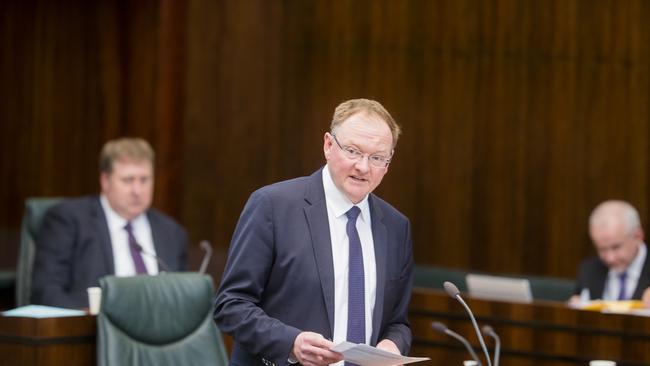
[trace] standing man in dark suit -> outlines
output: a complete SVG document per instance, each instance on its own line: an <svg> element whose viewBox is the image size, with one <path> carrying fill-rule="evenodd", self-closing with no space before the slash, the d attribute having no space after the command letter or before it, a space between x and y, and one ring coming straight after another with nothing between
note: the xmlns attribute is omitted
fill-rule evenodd
<svg viewBox="0 0 650 366"><path fill-rule="evenodd" d="M83 308L88 306L86 289L98 285L98 280L105 275L129 276L139 274L155 274L162 270L179 271L186 269L186 252L187 236L185 230L172 219L151 207L154 185L154 153L151 147L145 140L137 138L123 138L106 142L100 156L100 173L101 195L68 200L52 208L46 215L36 241L36 252L33 270L32 303L72 308Z"/></svg>
<svg viewBox="0 0 650 366"><path fill-rule="evenodd" d="M231 365L283 365L297 363L304 365L326 365L342 361L342 355L331 351L330 347L343 341L370 344L391 352L406 354L410 348L411 332L407 317L407 308L411 292L412 250L410 224L407 218L386 202L372 193L387 172L400 131L398 125L379 102L363 99L345 101L336 108L329 132L324 133L324 154L327 164L311 175L263 187L252 194L242 213L232 239L221 285L215 300L215 319L220 329L234 337Z"/></svg>
<svg viewBox="0 0 650 366"><path fill-rule="evenodd" d="M571 304L577 304L588 297L590 299L615 300L643 299L646 306L650 305L650 261L647 254L647 248L644 242L644 234L637 210L628 202L617 200L609 200L600 204L592 211L589 221L589 233L598 255L583 261L579 268L575 291L575 295L569 300Z"/></svg>

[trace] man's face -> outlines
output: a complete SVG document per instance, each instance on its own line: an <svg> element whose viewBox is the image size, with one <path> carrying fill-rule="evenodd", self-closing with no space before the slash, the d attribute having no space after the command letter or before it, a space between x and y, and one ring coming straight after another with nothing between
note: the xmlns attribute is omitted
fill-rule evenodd
<svg viewBox="0 0 650 366"><path fill-rule="evenodd" d="M615 222L610 225L602 227L590 227L590 235L596 249L601 260L611 269L617 272L621 272L626 271L636 256L643 238L642 229L637 229L630 233L626 228L624 224L620 222Z"/></svg>
<svg viewBox="0 0 650 366"><path fill-rule="evenodd" d="M154 184L153 169L151 162L144 160L140 161L124 160L118 160L113 162L112 173L102 173L100 177L102 192L106 197L112 209L125 219L129 220L133 219L147 210L150 206L152 201Z"/></svg>
<svg viewBox="0 0 650 366"><path fill-rule="evenodd" d="M333 181L337 188L345 194L348 199L354 203L358 203L378 186L387 172L388 166L380 167L370 164L368 158L372 155L391 157L392 151L392 135L389 127L380 117L360 112L350 117L338 126L334 132L338 141L343 148L353 148L365 154L358 160L348 158L336 142L330 133L325 133L324 140L324 153Z"/></svg>

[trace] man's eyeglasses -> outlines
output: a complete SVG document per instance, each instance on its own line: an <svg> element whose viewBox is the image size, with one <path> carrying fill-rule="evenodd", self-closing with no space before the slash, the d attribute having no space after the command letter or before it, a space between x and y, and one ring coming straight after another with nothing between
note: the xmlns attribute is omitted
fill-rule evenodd
<svg viewBox="0 0 650 366"><path fill-rule="evenodd" d="M358 161L362 159L364 155L368 155L368 162L375 167L384 168L390 164L392 157L388 157L380 155L369 155L362 152L354 147L350 146L342 146L339 142L335 134L332 133L331 135L336 143L342 151L347 158L351 160Z"/></svg>

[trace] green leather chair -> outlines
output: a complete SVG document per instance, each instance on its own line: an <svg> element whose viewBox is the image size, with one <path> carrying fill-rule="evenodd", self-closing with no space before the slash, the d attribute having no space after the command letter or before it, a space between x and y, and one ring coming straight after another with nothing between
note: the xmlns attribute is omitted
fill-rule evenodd
<svg viewBox="0 0 650 366"><path fill-rule="evenodd" d="M229 364L221 335L213 319L212 302L214 291L212 281L209 276L191 272L185 273L167 273L156 276L144 276L124 277L106 276L99 281L102 292L101 308L98 317L97 361L98 366L149 365L165 366L170 365L209 365L224 366Z"/></svg>
<svg viewBox="0 0 650 366"><path fill-rule="evenodd" d="M465 278L468 273L480 273L447 268L436 266L431 266L415 265L413 272L413 286L418 287L440 289L444 289L443 282L449 281L455 284L461 292L467 292L467 287ZM530 276L513 276L505 275L508 277L525 278L529 280L533 297L536 300L555 301L564 302L572 295L574 288L574 280L554 277ZM497 276L500 274L492 274Z"/></svg>
<svg viewBox="0 0 650 366"><path fill-rule="evenodd" d="M527 278L530 280L532 294L534 299L539 300L565 302L573 295L575 286L574 280L554 277L549 277L531 276Z"/></svg>
<svg viewBox="0 0 650 366"><path fill-rule="evenodd" d="M446 280L455 284L461 292L466 292L467 288L465 278L468 272L463 270L447 268L438 266L431 266L415 265L413 269L413 286L416 287L432 288L437 289L444 289L443 285Z"/></svg>
<svg viewBox="0 0 650 366"><path fill-rule="evenodd" d="M16 283L16 306L23 306L30 303L32 272L35 252L36 251L35 240L42 223L45 213L53 206L63 200L63 198L40 197L26 199L24 213L21 226L21 238L17 264Z"/></svg>

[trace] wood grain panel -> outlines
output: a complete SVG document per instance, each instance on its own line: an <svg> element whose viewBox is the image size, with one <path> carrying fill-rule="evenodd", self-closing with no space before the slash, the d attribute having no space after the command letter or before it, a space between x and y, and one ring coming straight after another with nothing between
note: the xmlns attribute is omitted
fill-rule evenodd
<svg viewBox="0 0 650 366"><path fill-rule="evenodd" d="M97 191L96 156L105 139L126 134L149 138L158 154L156 204L188 226L192 243L206 237L217 247L217 256L209 271L218 279L236 220L250 192L265 184L310 173L323 164L321 144L335 105L346 99L363 96L380 100L404 128L391 169L377 192L412 219L416 262L492 272L572 277L579 259L594 252L585 231L589 210L601 200L614 197L628 200L638 207L644 223L648 223L650 197L648 192L649 84L650 4L641 0L610 1L562 0L535 2L518 0L352 1L269 2L260 0L120 1L32 1L4 1L0 6L0 112L1 124L0 239L4 247L15 251L22 203L26 196L83 194Z"/></svg>

